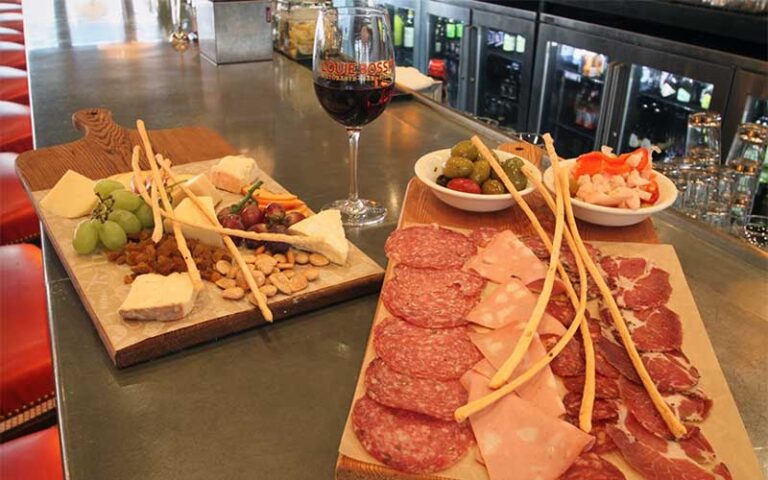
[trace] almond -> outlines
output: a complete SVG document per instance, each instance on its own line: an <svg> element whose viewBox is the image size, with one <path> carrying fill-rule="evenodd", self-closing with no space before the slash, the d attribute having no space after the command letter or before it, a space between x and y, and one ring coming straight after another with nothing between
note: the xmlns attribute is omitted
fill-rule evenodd
<svg viewBox="0 0 768 480"><path fill-rule="evenodd" d="M232 287L224 290L222 294L224 298L232 300L239 300L243 298L245 293L243 289L239 287Z"/></svg>
<svg viewBox="0 0 768 480"><path fill-rule="evenodd" d="M215 282L218 287L222 289L228 289L237 286L236 281L232 279L225 278L221 278Z"/></svg>
<svg viewBox="0 0 768 480"><path fill-rule="evenodd" d="M231 267L230 263L224 260L218 260L215 265L216 271L217 271L222 275L226 276L229 272Z"/></svg>
<svg viewBox="0 0 768 480"><path fill-rule="evenodd" d="M328 265L330 262L328 258L323 255L316 253L311 253L309 256L309 261L312 265L320 267Z"/></svg>
<svg viewBox="0 0 768 480"><path fill-rule="evenodd" d="M269 276L272 284L282 293L288 295L292 294L292 290L289 279L282 273L278 272L279 273L274 273Z"/></svg>
<svg viewBox="0 0 768 480"><path fill-rule="evenodd" d="M292 292L297 292L306 289L308 286L308 281L306 277L301 273L296 273L289 281Z"/></svg>

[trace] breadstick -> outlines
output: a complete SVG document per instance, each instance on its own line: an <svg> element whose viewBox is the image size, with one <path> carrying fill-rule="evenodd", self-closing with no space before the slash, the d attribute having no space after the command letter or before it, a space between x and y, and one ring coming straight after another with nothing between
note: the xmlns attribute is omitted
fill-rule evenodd
<svg viewBox="0 0 768 480"><path fill-rule="evenodd" d="M489 382L490 388L499 388L507 381L515 369L520 363L525 355L536 332L550 297L554 282L559 259L564 227L563 216L563 206L562 195L556 195L556 224L550 262L545 277L543 286L532 313L512 353ZM474 136L471 140L482 156L491 166L510 192L515 191L518 197L522 199L512 183L493 155L478 137Z"/></svg>
<svg viewBox="0 0 768 480"><path fill-rule="evenodd" d="M148 202L153 211L154 226L151 238L156 243L160 241L163 233L163 228L160 216L160 208L158 198L157 186L153 183L150 186L150 202ZM154 161L154 152L143 121L139 119L137 122L137 128L141 138L147 160L151 168ZM153 182L155 182L154 175L154 169L152 169L153 178Z"/></svg>
<svg viewBox="0 0 768 480"><path fill-rule="evenodd" d="M144 124L142 120L138 120L137 125L139 133L143 141L151 170L153 180L152 185L152 192L157 191L163 204L163 208L170 219L176 243L179 251L187 267L189 276L196 291L202 291L205 287L196 264L195 263L179 225L175 218L172 205L169 199L163 183L160 171L152 154L152 149ZM162 236L162 221L155 223L155 232L159 225Z"/></svg>
<svg viewBox="0 0 768 480"><path fill-rule="evenodd" d="M590 274L594 279L609 310L614 324L628 353L630 359L635 369L650 397L656 409L673 435L678 439L684 437L687 432L686 428L667 405L647 371L635 346L625 322L617 305L604 279L589 255L577 229L569 194L565 201L565 209L569 224L580 253ZM545 142L547 142L548 152L553 162L557 162L557 155L553 148L550 149L551 136L544 135ZM561 187L568 185L568 170L563 170L557 178Z"/></svg>
<svg viewBox="0 0 768 480"><path fill-rule="evenodd" d="M221 234L222 238L226 247L237 263L251 291L264 318L268 322L273 322L273 315L267 304L264 294L260 290L248 266L245 262L239 250L232 240L229 235ZM180 187L185 194L195 205L198 209L208 220L210 224L214 226L218 225L218 221L215 214L206 209L196 194L189 189L183 182L179 181L173 172L168 161L159 154L156 157L159 164L170 178L173 183Z"/></svg>

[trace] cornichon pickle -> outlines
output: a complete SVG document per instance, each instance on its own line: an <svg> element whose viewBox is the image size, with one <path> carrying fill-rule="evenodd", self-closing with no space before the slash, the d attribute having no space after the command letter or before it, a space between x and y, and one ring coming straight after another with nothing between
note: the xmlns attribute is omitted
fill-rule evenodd
<svg viewBox="0 0 768 480"><path fill-rule="evenodd" d="M452 147L451 152L451 156L457 156L466 158L471 161L475 161L478 157L478 149L474 146L470 140L466 140L458 143Z"/></svg>
<svg viewBox="0 0 768 480"><path fill-rule="evenodd" d="M452 178L468 177L472 173L473 167L473 162L465 158L456 156L451 156L445 164L443 171L443 175Z"/></svg>
<svg viewBox="0 0 768 480"><path fill-rule="evenodd" d="M505 194L505 188L499 180L492 179L488 179L482 184L481 188L482 194Z"/></svg>
<svg viewBox="0 0 768 480"><path fill-rule="evenodd" d="M484 160L478 160L473 163L473 168L469 178L475 181L479 184L481 184L486 181L489 177L491 168L488 162Z"/></svg>

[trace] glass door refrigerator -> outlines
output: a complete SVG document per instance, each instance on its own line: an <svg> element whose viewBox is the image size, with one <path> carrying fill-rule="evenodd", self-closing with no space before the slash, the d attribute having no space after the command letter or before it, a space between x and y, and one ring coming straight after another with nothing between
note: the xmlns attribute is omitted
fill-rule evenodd
<svg viewBox="0 0 768 480"><path fill-rule="evenodd" d="M543 93L534 116L534 125L540 132L551 131L563 155L574 156L607 144L619 152L625 152L643 145L658 145L662 150L661 160L684 154L688 114L697 111L712 110L724 113L728 98L733 72L731 65L706 59L724 59L716 52L678 43L543 14L539 37L541 68L537 68L534 84L541 83Z"/></svg>
<svg viewBox="0 0 768 480"><path fill-rule="evenodd" d="M467 90L467 109L479 117L490 120L502 128L523 132L527 131L528 111L533 70L533 54L535 39L535 12L496 6L488 4L480 9L472 9L472 25L469 29L473 41L467 42L470 48L468 85Z"/></svg>
<svg viewBox="0 0 768 480"><path fill-rule="evenodd" d="M467 42L469 41L469 26L471 22L471 10L465 7L430 0L427 4L425 17L426 31L425 39L426 43L426 74L443 82L443 103L457 109L466 110L467 80L467 64L466 54L468 50Z"/></svg>
<svg viewBox="0 0 768 480"><path fill-rule="evenodd" d="M421 31L419 27L420 9L420 2L417 0L388 0L378 3L388 11L393 39L393 43L395 56L395 62L397 66L420 67L418 44L419 46L419 35Z"/></svg>

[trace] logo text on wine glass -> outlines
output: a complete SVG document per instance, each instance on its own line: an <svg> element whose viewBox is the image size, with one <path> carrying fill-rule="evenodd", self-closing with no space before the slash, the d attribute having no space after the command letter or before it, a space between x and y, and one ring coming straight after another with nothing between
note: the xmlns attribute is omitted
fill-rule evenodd
<svg viewBox="0 0 768 480"><path fill-rule="evenodd" d="M345 81L356 80L361 76L369 77L366 80L372 80L383 77L390 77L394 67L394 60L384 60L367 63L345 62L330 60L323 60L320 67L321 76L327 79L332 80Z"/></svg>

